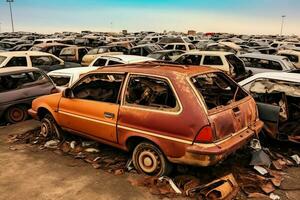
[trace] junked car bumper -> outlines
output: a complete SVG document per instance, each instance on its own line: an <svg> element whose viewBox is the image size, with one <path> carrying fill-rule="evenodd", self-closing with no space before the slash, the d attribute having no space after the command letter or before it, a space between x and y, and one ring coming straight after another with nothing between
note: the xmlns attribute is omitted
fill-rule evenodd
<svg viewBox="0 0 300 200"><path fill-rule="evenodd" d="M256 135L260 132L263 126L263 122L259 120L251 126L238 132L231 136L219 142L207 144L194 144L186 148L186 152L184 156L178 158L168 157L169 160L174 163L191 165L198 166L209 166L214 165L225 159L228 156L245 145L247 143Z"/></svg>

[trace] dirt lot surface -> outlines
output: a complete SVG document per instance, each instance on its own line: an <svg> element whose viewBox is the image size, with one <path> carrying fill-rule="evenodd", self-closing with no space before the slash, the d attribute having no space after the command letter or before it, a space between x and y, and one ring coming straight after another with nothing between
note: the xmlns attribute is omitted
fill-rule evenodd
<svg viewBox="0 0 300 200"><path fill-rule="evenodd" d="M54 199L58 200L61 199L106 199L156 199L156 197L147 192L146 188L132 186L127 180L127 175L113 175L101 170L97 170L81 160L77 160L69 156L62 156L50 151L40 151L34 147L25 144L21 144L12 146L6 143L8 134L12 134L25 132L39 125L33 121L28 121L16 125L0 128L0 199L7 200L30 200L37 199L41 200Z"/></svg>
<svg viewBox="0 0 300 200"><path fill-rule="evenodd" d="M157 187L153 187L153 179L146 180L144 176L129 172L116 174L116 168L103 168L102 163L94 166L82 159L76 159L71 155L62 150L42 148L39 144L34 145L30 144L32 142L22 143L14 143L8 142L11 135L18 135L35 129L39 127L39 123L35 121L28 121L18 124L4 127L0 127L0 199L10 200L55 199L136 199L156 199L170 197L174 197L174 195L167 195L171 189L161 185L163 189L159 191ZM255 175L255 171L249 167L249 156L244 153L237 153L219 166L208 168L177 169L171 176L173 180L177 179L183 181L182 177L178 179L181 175L194 177L192 183L200 182L202 185L204 180L209 179L213 180L229 173L232 173L238 181L236 182L241 183L241 178L244 178L243 173L247 175L249 171ZM284 173L283 180L279 187L276 187L274 194L279 195L281 200L298 200L300 195L300 167L288 167L280 171ZM128 160L129 156L113 148L99 146L99 149L103 156L108 153L109 157L118 158ZM239 195L235 198L240 200L247 199L245 194L241 189ZM282 154L291 151L290 148L283 145ZM176 196L177 200L184 198ZM255 199L270 199L261 197ZM142 184L138 184L138 182L145 182ZM124 163L120 165L124 168Z"/></svg>

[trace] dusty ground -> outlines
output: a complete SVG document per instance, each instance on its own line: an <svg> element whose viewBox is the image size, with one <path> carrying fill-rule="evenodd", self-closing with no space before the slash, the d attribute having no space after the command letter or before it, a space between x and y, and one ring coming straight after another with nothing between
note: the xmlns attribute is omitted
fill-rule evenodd
<svg viewBox="0 0 300 200"><path fill-rule="evenodd" d="M67 155L59 154L57 152L45 149L41 151L37 145L32 146L28 144L11 144L7 143L8 135L24 133L38 127L38 123L34 121L28 121L20 124L0 128L0 199L10 200L23 199L21 200L34 199L110 199L158 199L158 196L151 195L151 188L133 186L127 179L139 179L143 177L133 173L126 173L122 175L115 175L101 169L95 169L89 164L79 159L75 159L71 156ZM300 195L300 168L293 167L286 170L286 174L280 188L275 191L282 199L298 200ZM198 173L197 177L212 176L215 178L220 177L220 174L229 173L236 171L236 166L244 165L248 165L249 161L245 159L244 155L237 154L226 162L220 166L207 169L193 169ZM240 194L236 199L246 199L244 194ZM283 147L283 151L287 151L290 147Z"/></svg>
<svg viewBox="0 0 300 200"><path fill-rule="evenodd" d="M0 129L0 199L7 200L30 200L37 199L42 200L53 199L57 200L62 199L103 199L107 200L112 199L156 199L156 197L151 195L145 188L132 186L127 180L127 174L118 176L110 174L101 170L96 170L86 163L81 160L77 160L71 157L58 155L50 151L37 151L36 148L25 145L15 145L9 150L10 145L6 143L8 134L24 132L31 129L38 124L31 121L26 122Z"/></svg>

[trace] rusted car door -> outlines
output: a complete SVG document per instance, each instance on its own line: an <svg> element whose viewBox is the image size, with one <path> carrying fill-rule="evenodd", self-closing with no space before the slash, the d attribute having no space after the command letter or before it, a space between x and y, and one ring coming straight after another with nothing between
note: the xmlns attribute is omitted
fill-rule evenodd
<svg viewBox="0 0 300 200"><path fill-rule="evenodd" d="M86 76L71 88L71 95L63 95L59 104L59 122L62 127L78 132L112 142L117 142L116 133L116 123L118 118L119 102L119 95L124 76L124 74L114 74L96 73Z"/></svg>

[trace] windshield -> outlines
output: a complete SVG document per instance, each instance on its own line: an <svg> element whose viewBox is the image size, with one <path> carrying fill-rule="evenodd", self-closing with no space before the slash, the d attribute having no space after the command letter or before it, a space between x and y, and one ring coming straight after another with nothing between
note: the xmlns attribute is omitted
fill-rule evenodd
<svg viewBox="0 0 300 200"><path fill-rule="evenodd" d="M61 55L75 55L75 49L69 49L71 48L67 49L63 49L60 54Z"/></svg>
<svg viewBox="0 0 300 200"><path fill-rule="evenodd" d="M162 54L160 53L151 53L153 54L149 54L148 57L153 58L157 60L159 60L160 59Z"/></svg>
<svg viewBox="0 0 300 200"><path fill-rule="evenodd" d="M236 75L240 75L245 74L246 71L245 68L243 61L238 58L233 54L230 54L225 56L230 65L232 66L234 71Z"/></svg>
<svg viewBox="0 0 300 200"><path fill-rule="evenodd" d="M42 48L41 47L33 46L31 49L31 51L42 51Z"/></svg>
<svg viewBox="0 0 300 200"><path fill-rule="evenodd" d="M55 84L57 86L59 86L68 87L70 82L71 77L69 76L65 76L51 75L49 76Z"/></svg>
<svg viewBox="0 0 300 200"><path fill-rule="evenodd" d="M7 57L3 56L0 56L0 66L2 64Z"/></svg>
<svg viewBox="0 0 300 200"><path fill-rule="evenodd" d="M284 64L292 70L297 69L293 63L291 62L290 61L288 58L283 58L283 60Z"/></svg>

